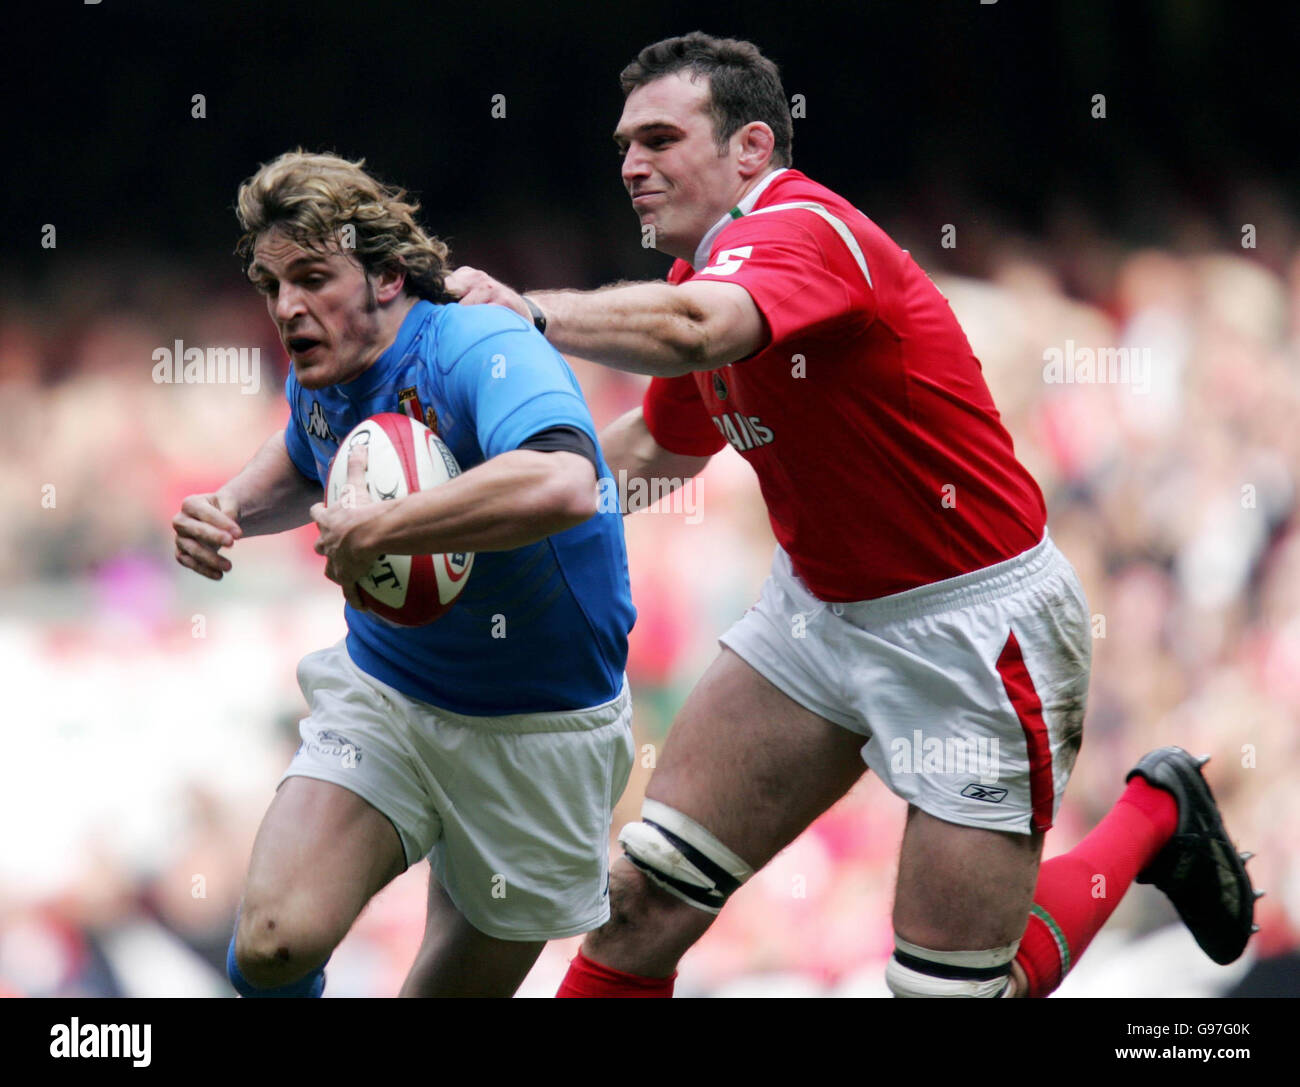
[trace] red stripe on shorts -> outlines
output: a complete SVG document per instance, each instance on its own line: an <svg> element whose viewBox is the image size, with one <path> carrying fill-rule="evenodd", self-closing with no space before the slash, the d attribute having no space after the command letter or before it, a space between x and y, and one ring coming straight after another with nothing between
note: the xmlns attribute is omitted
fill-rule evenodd
<svg viewBox="0 0 1300 1087"><path fill-rule="evenodd" d="M1032 814L1031 827L1038 831L1047 831L1052 825L1054 791L1050 743L1040 701L1025 663L1016 637L1012 630L997 663L997 669L1024 732L1029 759Z"/></svg>

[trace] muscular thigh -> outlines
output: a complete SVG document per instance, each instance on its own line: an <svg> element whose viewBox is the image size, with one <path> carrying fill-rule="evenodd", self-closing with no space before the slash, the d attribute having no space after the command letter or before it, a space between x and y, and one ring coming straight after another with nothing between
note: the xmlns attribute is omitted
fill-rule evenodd
<svg viewBox="0 0 1300 1087"><path fill-rule="evenodd" d="M866 768L860 754L863 738L807 710L776 688L732 651L724 648L687 700L674 722L646 795L696 820L756 869L765 864L856 783Z"/></svg>
<svg viewBox="0 0 1300 1087"><path fill-rule="evenodd" d="M370 898L405 869L405 858L400 841L391 821L355 793L329 782L298 776L287 778L276 794L262 822L253 847L243 909L246 918L259 912L274 913L282 923L300 933L307 924L331 945L341 939Z"/></svg>
<svg viewBox="0 0 1300 1087"><path fill-rule="evenodd" d="M981 950L1009 945L1023 934L1036 882L1043 841L1042 833L1022 834L955 825L937 818L910 806L900 861L894 916L895 932L910 943L934 950Z"/></svg>

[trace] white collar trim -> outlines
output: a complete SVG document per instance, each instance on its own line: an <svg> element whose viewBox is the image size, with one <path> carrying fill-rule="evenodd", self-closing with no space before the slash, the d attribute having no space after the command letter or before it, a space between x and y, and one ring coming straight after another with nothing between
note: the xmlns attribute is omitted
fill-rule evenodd
<svg viewBox="0 0 1300 1087"><path fill-rule="evenodd" d="M718 235L725 227L737 217L730 211L720 218L706 234L696 249L691 266L696 271L707 265L712 246ZM787 169L783 167L772 171L744 196L733 211L738 210L741 215L749 214L766 188Z"/></svg>

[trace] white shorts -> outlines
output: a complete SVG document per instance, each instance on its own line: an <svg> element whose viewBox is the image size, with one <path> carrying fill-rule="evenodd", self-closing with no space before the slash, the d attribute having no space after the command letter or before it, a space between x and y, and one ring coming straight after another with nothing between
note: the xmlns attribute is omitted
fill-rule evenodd
<svg viewBox="0 0 1300 1087"><path fill-rule="evenodd" d="M413 699L359 670L341 642L308 655L298 665L298 681L311 712L300 724L302 743L282 778L301 776L337 783L362 797L389 819L400 837L408 867L428 855L433 872L458 909L476 929L496 938L521 941L549 940L585 933L608 920L609 839L613 808L626 785L634 756L631 698L625 681L621 695L605 704L583 710L493 717L467 717Z"/></svg>
<svg viewBox="0 0 1300 1087"><path fill-rule="evenodd" d="M793 572L788 555L779 547L759 601L719 640L796 702L827 719L867 738L862 758L896 795L941 820L980 828L1023 833L1050 828L1080 746L1092 650L1089 608L1073 568L1046 534L1038 545L1010 560L968 574L863 603L829 604L814 597Z"/></svg>

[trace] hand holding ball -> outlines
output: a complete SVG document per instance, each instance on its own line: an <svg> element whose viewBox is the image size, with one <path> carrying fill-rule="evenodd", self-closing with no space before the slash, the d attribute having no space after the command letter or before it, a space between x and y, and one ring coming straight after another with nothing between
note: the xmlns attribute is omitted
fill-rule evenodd
<svg viewBox="0 0 1300 1087"><path fill-rule="evenodd" d="M443 483L461 473L450 449L424 424L404 414L383 413L363 421L342 440L330 468L326 489L326 508L349 507L367 499L357 496L358 481L349 481L349 457L354 448L364 447L368 456L363 481L369 501L392 501ZM357 589L368 610L397 625L410 627L428 624L442 616L452 606L465 585L474 557L470 552L412 556L387 554L376 557L368 572L357 581Z"/></svg>

